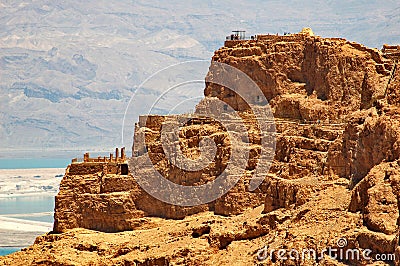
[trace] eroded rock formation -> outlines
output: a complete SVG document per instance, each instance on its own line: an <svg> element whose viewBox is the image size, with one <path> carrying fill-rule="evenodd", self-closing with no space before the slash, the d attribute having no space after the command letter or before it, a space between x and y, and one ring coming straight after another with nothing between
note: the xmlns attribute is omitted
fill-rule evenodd
<svg viewBox="0 0 400 266"><path fill-rule="evenodd" d="M247 103L231 89L211 82L219 73L210 68L206 81L205 97L196 108L196 116L157 116L141 117L135 128L135 139L130 160L131 172L125 174L103 162L87 165L71 164L64 177L56 201L54 233L39 238L32 247L3 259L4 264L30 262L67 265L78 263L88 264L155 265L208 265L221 264L248 265L255 262L264 265L313 265L317 262L321 265L364 265L370 262L364 258L331 258L325 254L319 258L302 258L279 260L276 249L312 249L320 251L327 247L361 251L372 249L372 259L378 254L396 254L400 260L399 234L400 190L400 108L400 74L397 63L400 58L400 47L385 45L381 51L339 38L322 38L305 29L302 33L283 36L259 35L253 40L234 40L225 42L225 46L214 53L213 61L224 63L242 71L255 81L270 104L274 117L271 127L275 128L276 147L272 164L263 177L263 182L256 190L250 191L249 184L263 150L260 133L251 111L267 105L255 91L246 92L252 100ZM248 160L237 184L225 195L211 202L192 207L181 207L165 203L151 196L137 182L137 172L151 180L150 169L156 168L159 173L174 183L189 186L206 184L226 170L232 149L232 144L225 127L213 119L201 116L217 98L237 110L244 123L248 136ZM207 136L217 144L213 163L200 171L185 171L176 166L180 159L166 156L166 152L178 145L185 157L195 159L201 156L199 144ZM184 121L179 130L179 139L162 139L161 128L168 125L169 118ZM273 256L257 261L257 252L265 246L274 249ZM346 238L346 246L338 246L338 238ZM125 232L108 234L91 231L87 229L109 232ZM384 263L396 263L392 257ZM235 172L228 172L228 178L235 176ZM240 130L234 130L241 139ZM144 160L149 155L151 162Z"/></svg>

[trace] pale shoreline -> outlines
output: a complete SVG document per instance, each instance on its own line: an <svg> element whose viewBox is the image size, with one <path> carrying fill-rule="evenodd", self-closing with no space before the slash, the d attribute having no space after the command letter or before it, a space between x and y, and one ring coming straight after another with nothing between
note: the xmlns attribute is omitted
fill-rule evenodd
<svg viewBox="0 0 400 266"><path fill-rule="evenodd" d="M0 199L26 197L54 197L58 192L60 182L65 173L65 168L33 168L31 169L0 169Z"/></svg>
<svg viewBox="0 0 400 266"><path fill-rule="evenodd" d="M0 169L0 175L3 174L7 174L7 175L11 174L26 173L52 173L55 171L61 171L63 175L64 173L65 175L65 168L22 168L20 169Z"/></svg>
<svg viewBox="0 0 400 266"><path fill-rule="evenodd" d="M0 169L0 203L6 206L9 204L19 204L13 201L29 201L29 197L36 198L48 198L51 202L57 194L59 189L59 185L65 173L65 168L32 168L30 169ZM35 212L27 207L24 213L9 214L5 213L0 215L0 247L16 247L20 248L29 246L35 241L36 237L52 231L53 227L53 223L37 221L34 220L34 217L47 216L54 216L53 210L45 210L42 212Z"/></svg>
<svg viewBox="0 0 400 266"><path fill-rule="evenodd" d="M43 233L51 231L53 227L53 224L51 223L35 221L22 219L13 218L2 216L0 216L0 229L10 231L14 231L35 232L43 232Z"/></svg>
<svg viewBox="0 0 400 266"><path fill-rule="evenodd" d="M19 198L26 197L54 197L59 193L57 192L32 192L14 193L8 193L8 194L0 192L0 200L5 199Z"/></svg>

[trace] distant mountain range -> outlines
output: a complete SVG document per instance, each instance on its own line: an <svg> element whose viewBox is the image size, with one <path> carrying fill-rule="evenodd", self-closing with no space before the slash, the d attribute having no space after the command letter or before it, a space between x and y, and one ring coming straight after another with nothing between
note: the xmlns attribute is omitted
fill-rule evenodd
<svg viewBox="0 0 400 266"><path fill-rule="evenodd" d="M55 151L62 156L62 151L89 150L104 151L123 145L131 147L131 135L126 134L123 144L121 138L122 122L128 103L140 84L153 73L171 65L190 60L210 60L214 50L222 46L226 36L234 29L245 29L247 34L297 32L303 27L311 27L317 35L332 37L342 37L374 47L380 47L384 43L400 43L400 3L396 1L295 1L233 1L227 2L206 0L202 1L126 1L95 1L84 2L73 0L60 3L53 1L34 1L0 1L0 157L13 157L50 156ZM138 114L146 112L147 103L158 97L164 89L158 83L143 87L136 95L135 105L130 107L129 119L125 121L127 127L133 129L133 124ZM169 96L166 107L157 109L158 113L168 113L171 106L187 99L202 96L201 88L188 93L181 91ZM182 69L169 81L173 84L178 76L190 75L189 70ZM203 67L198 73L204 73Z"/></svg>

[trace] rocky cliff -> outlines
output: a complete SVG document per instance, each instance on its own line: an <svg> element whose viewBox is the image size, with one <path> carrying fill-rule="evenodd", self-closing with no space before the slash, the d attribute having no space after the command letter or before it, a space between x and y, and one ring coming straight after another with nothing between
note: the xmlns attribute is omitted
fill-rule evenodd
<svg viewBox="0 0 400 266"><path fill-rule="evenodd" d="M400 47L385 45L382 50L372 49L343 39L314 36L311 31L282 36L270 35L259 35L252 40L225 41L225 46L214 53L213 62L220 62L241 70L257 84L263 95L259 95L253 90L243 90L250 101L246 101L233 90L213 82L219 71L211 68L206 78L205 98L197 106L195 116L143 116L135 127L135 136L129 173L121 170L128 161L117 162L113 157L88 164L76 162L70 165L62 182L56 201L54 232L37 239L32 247L1 260L6 264L30 262L48 264L57 263L61 265L87 264L154 265L204 265L225 264L246 265L253 263L268 265L313 265L317 262L322 265L362 265L379 260L378 255L388 255L382 263L395 264L393 253L400 259L399 235L400 187L399 96L400 78L397 63L400 58ZM149 195L137 182L138 178L151 178L149 169L154 167L163 176L174 183L189 186L207 184L227 169L232 151L232 142L227 129L214 119L201 116L218 98L237 111L248 133L248 159L236 185L221 198L193 207L167 204ZM259 127L253 113L266 108L263 96L269 103L275 120L266 122L274 131L274 157L268 172L263 173L263 182L256 190L248 189L252 176L256 170L264 149ZM177 142L185 157L195 159L200 156L199 144L207 136L216 143L215 155L211 164L200 171L186 171L176 166L180 159L171 160L166 154ZM320 251L328 247L360 252L371 249L371 261L364 258L333 258L326 255L314 258L279 259L277 249L312 249ZM179 130L179 138L166 143L161 134L161 128L168 125L170 118L184 121ZM275 250L263 260L257 259L257 252L265 246ZM227 113L228 127L236 124ZM228 171L228 179L237 173ZM152 161L148 166L145 155ZM241 139L240 130L234 130ZM346 241L344 246L338 239Z"/></svg>

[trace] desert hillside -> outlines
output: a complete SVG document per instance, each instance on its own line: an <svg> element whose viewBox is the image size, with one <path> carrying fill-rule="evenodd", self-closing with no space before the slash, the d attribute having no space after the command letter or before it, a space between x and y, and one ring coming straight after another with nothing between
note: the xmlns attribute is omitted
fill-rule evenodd
<svg viewBox="0 0 400 266"><path fill-rule="evenodd" d="M132 158L126 158L124 149L106 158L91 158L88 153L83 161L75 160L68 167L56 197L55 220L53 231L36 239L33 245L19 252L0 259L0 264L8 265L302 265L363 265L375 263L381 265L400 265L399 229L400 191L400 74L399 70L400 46L383 45L381 51L339 38L326 38L315 36L309 28L297 34L252 36L249 40L227 40L224 46L215 52L205 82L204 98L196 107L195 113L170 116L142 116L135 126ZM169 204L183 196L173 192L173 184L188 186L201 186L213 181L224 172L227 180L236 180L235 185L221 197L194 206ZM204 137L214 141L216 149L211 163L199 170L183 169L185 158L201 159L201 144ZM228 80L233 84L239 84L239 91L218 83L218 77L228 73L227 67L214 68L213 63L221 63L239 70L252 80L261 93L243 84L240 78ZM241 171L231 166L234 139L232 135L247 143L242 150L249 155ZM143 184L150 184L155 180L154 169L169 181L151 192L143 188ZM169 194L169 203L154 197L153 193ZM173 125L182 120L176 139L173 138ZM254 175L263 182L255 189L251 189ZM209 113L224 114L221 121L207 117ZM173 160L169 155L179 153L173 149L177 144L183 157L175 156ZM301 251L315 251L317 256L301 256ZM261 113L272 119L257 120L256 116ZM264 155L272 153L271 161L263 161ZM287 251L283 256L279 249ZM242 124L245 133L237 124ZM237 117L226 106L232 108Z"/></svg>

